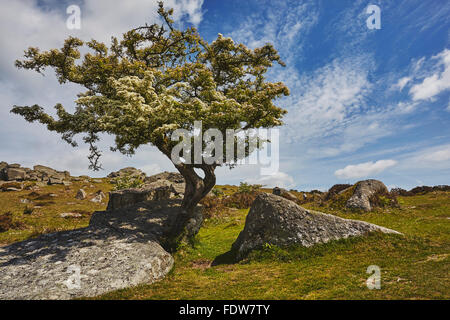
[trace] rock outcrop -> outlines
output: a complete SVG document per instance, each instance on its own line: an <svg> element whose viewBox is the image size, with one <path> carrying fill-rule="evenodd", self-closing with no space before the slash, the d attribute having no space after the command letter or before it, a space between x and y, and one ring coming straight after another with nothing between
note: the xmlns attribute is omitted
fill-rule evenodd
<svg viewBox="0 0 450 320"><path fill-rule="evenodd" d="M293 194L285 189L277 187L275 187L274 189L273 187L272 193L275 195L277 195L289 200L296 202L298 202L298 198Z"/></svg>
<svg viewBox="0 0 450 320"><path fill-rule="evenodd" d="M294 202L272 194L261 193L253 203L247 216L244 229L233 244L231 249L235 252L237 259L241 259L252 250L260 248L267 243L284 247L294 245L309 247L319 243L325 243L332 240L336 240L349 237L366 235L370 232L377 231L385 233L398 233L398 232L366 222L346 219L324 213L308 210L294 203Z"/></svg>
<svg viewBox="0 0 450 320"><path fill-rule="evenodd" d="M329 189L325 196L324 200L326 201L331 199L337 195L352 187L352 185L350 184L335 184Z"/></svg>
<svg viewBox="0 0 450 320"><path fill-rule="evenodd" d="M133 167L127 167L119 170L115 172L112 172L106 177L111 178L120 178L127 177L134 178L145 179L146 175L143 171L140 170Z"/></svg>
<svg viewBox="0 0 450 320"><path fill-rule="evenodd" d="M113 290L133 286L142 283L150 283L162 278L169 272L173 264L173 258L157 242L144 238L120 233L108 228L88 228L43 235L36 239L17 243L0 249L0 299L67 299L85 296L95 296Z"/></svg>
<svg viewBox="0 0 450 320"><path fill-rule="evenodd" d="M180 173L172 172L165 172L167 171L154 175L145 178L145 186L152 186L171 185L176 194L175 195L183 196L185 189L185 181L183 177Z"/></svg>
<svg viewBox="0 0 450 320"><path fill-rule="evenodd" d="M145 201L158 201L170 199L172 194L175 192L170 186L161 186L157 187L153 186L148 187L146 186L142 188L134 188L115 191L111 191L109 194L109 201L107 206L107 210L110 211L129 206Z"/></svg>
<svg viewBox="0 0 450 320"><path fill-rule="evenodd" d="M354 191L352 195L348 200L346 204L347 208L357 209L361 209L365 211L371 211L373 206L371 202L374 196L386 195L390 194L387 188L381 181L371 179L358 182L355 184Z"/></svg>
<svg viewBox="0 0 450 320"><path fill-rule="evenodd" d="M58 171L51 168L45 166L39 165L34 166L33 169L22 167L18 164L8 164L5 162L0 162L0 180L7 181L29 181L44 182L48 184L66 184L70 183L70 173L67 171Z"/></svg>
<svg viewBox="0 0 450 320"><path fill-rule="evenodd" d="M184 193L185 183L181 174L170 172L162 172L162 173L145 178L145 184L140 188L133 188L109 192L109 200L107 210L113 210L145 201L159 201L177 198L181 198Z"/></svg>
<svg viewBox="0 0 450 320"><path fill-rule="evenodd" d="M99 295L109 291L145 283L151 283L164 277L173 266L173 257L163 249L162 245L172 229L173 224L182 212L180 199L164 201L148 201L117 210L94 212L87 228L47 234L31 240L27 240L0 248L0 299L66 299ZM201 207L193 220L193 232L197 232L202 222Z"/></svg>

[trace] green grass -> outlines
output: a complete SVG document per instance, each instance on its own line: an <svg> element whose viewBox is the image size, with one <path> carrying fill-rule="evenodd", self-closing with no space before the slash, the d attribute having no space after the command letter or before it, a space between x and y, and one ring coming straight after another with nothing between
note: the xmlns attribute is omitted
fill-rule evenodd
<svg viewBox="0 0 450 320"><path fill-rule="evenodd" d="M367 221L400 231L404 236L395 235L373 234L367 237L346 239L308 248L299 247L281 248L270 246L252 253L247 259L238 263L230 262L227 253L243 227L248 209L231 209L207 219L195 240L195 247L184 247L174 255L175 266L165 279L150 285L142 285L105 294L95 299L450 299L449 277L450 229L450 192L437 192L424 195L399 198L400 208L379 209L370 213L355 213L342 211L328 207L314 207L313 202L304 206L344 217ZM53 192L58 194L53 204L34 210L31 215L22 214L25 206L18 200L31 191L0 193L0 212L11 211L16 219L25 223L27 228L23 230L11 230L0 234L0 242L7 243L22 240L41 232L71 229L86 226L93 211L105 208L106 202L99 204L74 199L75 193L83 183L76 183L68 190L60 186L45 186L40 194ZM381 290L369 290L365 283L369 276L366 272L368 265L378 265L381 269ZM59 219L59 212L87 211L81 219ZM92 193L101 188L105 193L112 187L106 183L100 184L84 184L87 192ZM226 195L235 191L236 186L219 186ZM212 266L214 260L221 262Z"/></svg>
<svg viewBox="0 0 450 320"><path fill-rule="evenodd" d="M25 190L13 192L0 192L0 214L11 212L13 216L14 221L22 222L23 226L21 228L11 229L5 232L0 233L0 245L3 245L32 238L44 233L80 228L88 225L92 213L97 210L105 210L108 199L104 199L102 203L94 203L89 200L97 190L102 190L108 198L108 191L112 190L112 185L104 178L101 183L89 182L74 182L69 186L54 185L50 186L44 186L35 191L40 195L34 197L31 190ZM75 195L80 188L84 189L88 195L88 200L81 200L75 199ZM82 218L62 218L58 215L68 212L76 212L81 213ZM27 199L32 202L28 204L21 203L20 199ZM50 197L49 194L56 194L56 197ZM32 209L32 212L26 212Z"/></svg>
<svg viewBox="0 0 450 320"><path fill-rule="evenodd" d="M449 277L450 227L450 192L420 196L400 198L401 208L393 210L362 214L346 214L332 213L351 218L364 220L401 231L405 236L376 234L363 238L353 238L307 248L300 247L285 249L274 247L264 249L251 254L248 259L239 263L227 263L211 266L211 262L219 256L226 254L244 225L246 210L233 211L222 217L216 217L207 221L197 237L195 248L185 248L175 255L175 267L165 279L152 285L143 285L106 294L97 298L104 299L450 299ZM370 275L365 272L369 265L378 265L381 269L381 290L369 290L364 282Z"/></svg>

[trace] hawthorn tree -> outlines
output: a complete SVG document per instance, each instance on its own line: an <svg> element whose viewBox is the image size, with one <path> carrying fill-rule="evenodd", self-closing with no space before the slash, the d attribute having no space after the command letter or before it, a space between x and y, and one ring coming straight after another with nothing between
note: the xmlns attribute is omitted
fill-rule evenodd
<svg viewBox="0 0 450 320"><path fill-rule="evenodd" d="M160 1L158 11L162 24L145 25L126 32L120 42L116 37L112 37L110 46L94 40L85 43L74 36L66 39L62 48L41 52L38 48L32 47L25 51L25 59L16 61L16 67L34 70L40 73L47 67L53 68L60 83L73 82L85 87L86 91L78 94L75 113L68 113L60 103L55 106L57 118L50 116L40 105L26 106L14 106L11 111L22 116L29 122L37 121L46 125L48 130L60 133L65 141L73 146L77 146L74 136L84 134L83 139L90 147L90 169L96 170L100 168L99 158L101 153L96 144L102 132L115 136L115 145L110 149L131 156L139 146L149 144L155 146L172 161L186 181L186 188L182 205L185 215L180 218L179 227L183 228L192 215L197 204L216 185L215 168L225 163L175 163L171 156L172 150L177 143L170 138L175 129L193 130L194 121L202 120L202 132L214 127L225 134L226 129L243 130L255 128L268 128L281 125L281 117L287 112L273 103L275 99L289 94L288 88L281 82L273 83L266 80L265 73L275 63L285 66L271 43L252 50L220 34L211 44L205 41L193 26L183 31L176 29L172 19L173 9L166 10ZM81 58L79 48L85 45L91 50ZM205 173L203 178L194 169L200 169Z"/></svg>

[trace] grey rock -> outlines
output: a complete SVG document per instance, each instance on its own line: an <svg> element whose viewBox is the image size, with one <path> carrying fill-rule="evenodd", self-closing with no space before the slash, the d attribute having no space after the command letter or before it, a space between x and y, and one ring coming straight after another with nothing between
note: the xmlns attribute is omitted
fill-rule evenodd
<svg viewBox="0 0 450 320"><path fill-rule="evenodd" d="M173 196L178 197L182 197L184 193L185 189L185 181L183 177L180 173L172 172L165 172L167 171L154 175L145 178L145 185L146 187L166 185L168 186L172 186L174 192Z"/></svg>
<svg viewBox="0 0 450 320"><path fill-rule="evenodd" d="M96 203L101 203L106 197L107 196L103 193L104 192L100 190L98 191L94 194L96 196L89 201Z"/></svg>
<svg viewBox="0 0 450 320"><path fill-rule="evenodd" d="M164 201L146 201L114 210L100 211L94 213L91 218L90 225L98 227L107 226L124 233L125 232L130 232L134 234L139 234L153 237L151 238L161 244L169 234L170 235L171 229L178 216L184 212L181 206L182 201L179 199L169 199ZM200 205L196 210L194 216L196 218L189 222L192 230L192 234L195 234L199 229L203 221L202 214L203 209Z"/></svg>
<svg viewBox="0 0 450 320"><path fill-rule="evenodd" d="M106 177L111 178L121 178L126 176L134 178L139 178L144 179L146 176L146 174L142 171L133 167L127 167L114 172L112 172Z"/></svg>
<svg viewBox="0 0 450 320"><path fill-rule="evenodd" d="M275 187L274 189L273 187L272 193L275 195L277 195L292 201L297 202L298 200L298 198L293 194L285 189L277 187Z"/></svg>
<svg viewBox="0 0 450 320"><path fill-rule="evenodd" d="M16 168L10 167L11 165L7 166L9 167L3 169L3 176L6 178L4 179L10 181L14 180L21 181L26 180L27 175L25 170L21 168Z"/></svg>
<svg viewBox="0 0 450 320"><path fill-rule="evenodd" d="M164 185L159 187L151 186L147 186L143 188L133 188L116 191L109 192L109 201L107 206L107 210L114 210L136 204L145 201L150 201L154 200L157 201L166 200L170 198L171 194L175 192L171 186Z"/></svg>
<svg viewBox="0 0 450 320"><path fill-rule="evenodd" d="M61 179L55 178L49 178L48 183L50 185L63 185L64 183L65 182Z"/></svg>
<svg viewBox="0 0 450 320"><path fill-rule="evenodd" d="M162 278L169 272L173 265L173 258L157 243L147 237L139 237L129 233L123 234L110 228L102 228L88 227L86 228L43 235L35 239L24 241L0 248L0 299L69 299L77 297L87 297L99 295L110 291L137 285L143 283L152 283Z"/></svg>
<svg viewBox="0 0 450 320"><path fill-rule="evenodd" d="M82 200L86 199L87 194L86 193L83 189L79 189L75 197L77 199Z"/></svg>
<svg viewBox="0 0 450 320"><path fill-rule="evenodd" d="M97 195L89 201L96 203L101 203L103 201L103 197L101 195Z"/></svg>
<svg viewBox="0 0 450 320"><path fill-rule="evenodd" d="M346 204L347 208L361 209L367 211L372 211L372 206L370 200L372 196L386 194L389 192L387 188L381 181L372 179L368 180L361 181L356 183L356 186L353 194L348 200Z"/></svg>
<svg viewBox="0 0 450 320"><path fill-rule="evenodd" d="M10 192L21 191L22 189L15 188L13 187L8 187L10 188L6 188L5 191Z"/></svg>
<svg viewBox="0 0 450 320"><path fill-rule="evenodd" d="M83 216L79 213L70 212L66 213L62 213L61 212L60 217L65 218L80 218Z"/></svg>
<svg viewBox="0 0 450 320"><path fill-rule="evenodd" d="M63 184L63 182L70 179L70 173L67 171L60 172L48 167L43 166L39 165L35 166L33 170L28 168L24 168L19 165L21 164L8 164L2 161L0 168L0 180L13 181L44 181L49 183L47 184Z"/></svg>
<svg viewBox="0 0 450 320"><path fill-rule="evenodd" d="M247 216L244 229L233 244L231 249L235 252L238 259L242 259L246 254L252 250L260 248L267 243L283 247L293 245L298 245L308 247L312 246L318 243L325 243L329 241L355 236L362 236L374 231L399 234L398 232L393 230L362 221L345 219L331 215L306 209L282 197L271 194L261 193L254 201Z"/></svg>
<svg viewBox="0 0 450 320"><path fill-rule="evenodd" d="M88 227L74 230L47 234L34 239L24 241L0 248L0 299L68 299L78 297L95 296L114 290L145 283L149 284L163 278L173 266L173 259L160 244L166 239L179 215L183 213L180 199L171 199L167 201L149 201L112 211L98 211L93 214ZM191 222L193 232L199 229L202 221L201 208L198 208ZM78 269L80 276L79 287L73 287L73 279Z"/></svg>
<svg viewBox="0 0 450 320"><path fill-rule="evenodd" d="M9 190L11 191L15 191L19 190L19 191L23 189L23 182L11 181L2 181L0 184L0 189L3 191L7 191L8 188L16 189L18 190Z"/></svg>
<svg viewBox="0 0 450 320"><path fill-rule="evenodd" d="M1 162L0 163L0 180L6 180L6 178L4 176L3 169L7 167L8 165L9 164L3 161Z"/></svg>

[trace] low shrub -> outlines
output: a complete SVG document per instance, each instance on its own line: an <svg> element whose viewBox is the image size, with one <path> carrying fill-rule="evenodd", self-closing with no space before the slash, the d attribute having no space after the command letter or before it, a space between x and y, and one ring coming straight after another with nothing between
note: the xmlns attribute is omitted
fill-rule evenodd
<svg viewBox="0 0 450 320"><path fill-rule="evenodd" d="M224 205L223 200L217 197L213 196L205 196L200 202L204 209L204 215L207 219L213 216L221 213L225 211L227 209Z"/></svg>
<svg viewBox="0 0 450 320"><path fill-rule="evenodd" d="M25 227L24 223L20 222L17 222L13 221L13 217L11 212L7 212L5 213L0 215L0 232L5 232L11 229L20 229Z"/></svg>
<svg viewBox="0 0 450 320"><path fill-rule="evenodd" d="M262 186L263 185L255 184L249 184L245 182L241 182L238 188L238 193L252 193L258 191Z"/></svg>
<svg viewBox="0 0 450 320"><path fill-rule="evenodd" d="M34 209L33 207L26 206L24 209L23 214L29 215L30 213L31 215Z"/></svg>
<svg viewBox="0 0 450 320"><path fill-rule="evenodd" d="M256 191L251 191L253 192L237 192L223 199L223 202L224 206L233 208L242 209L249 208L260 192Z"/></svg>
<svg viewBox="0 0 450 320"><path fill-rule="evenodd" d="M117 191L120 190L132 188L139 188L143 186L144 184L144 180L138 177L127 175L124 176L113 179L112 179L111 183L115 184L113 190Z"/></svg>

